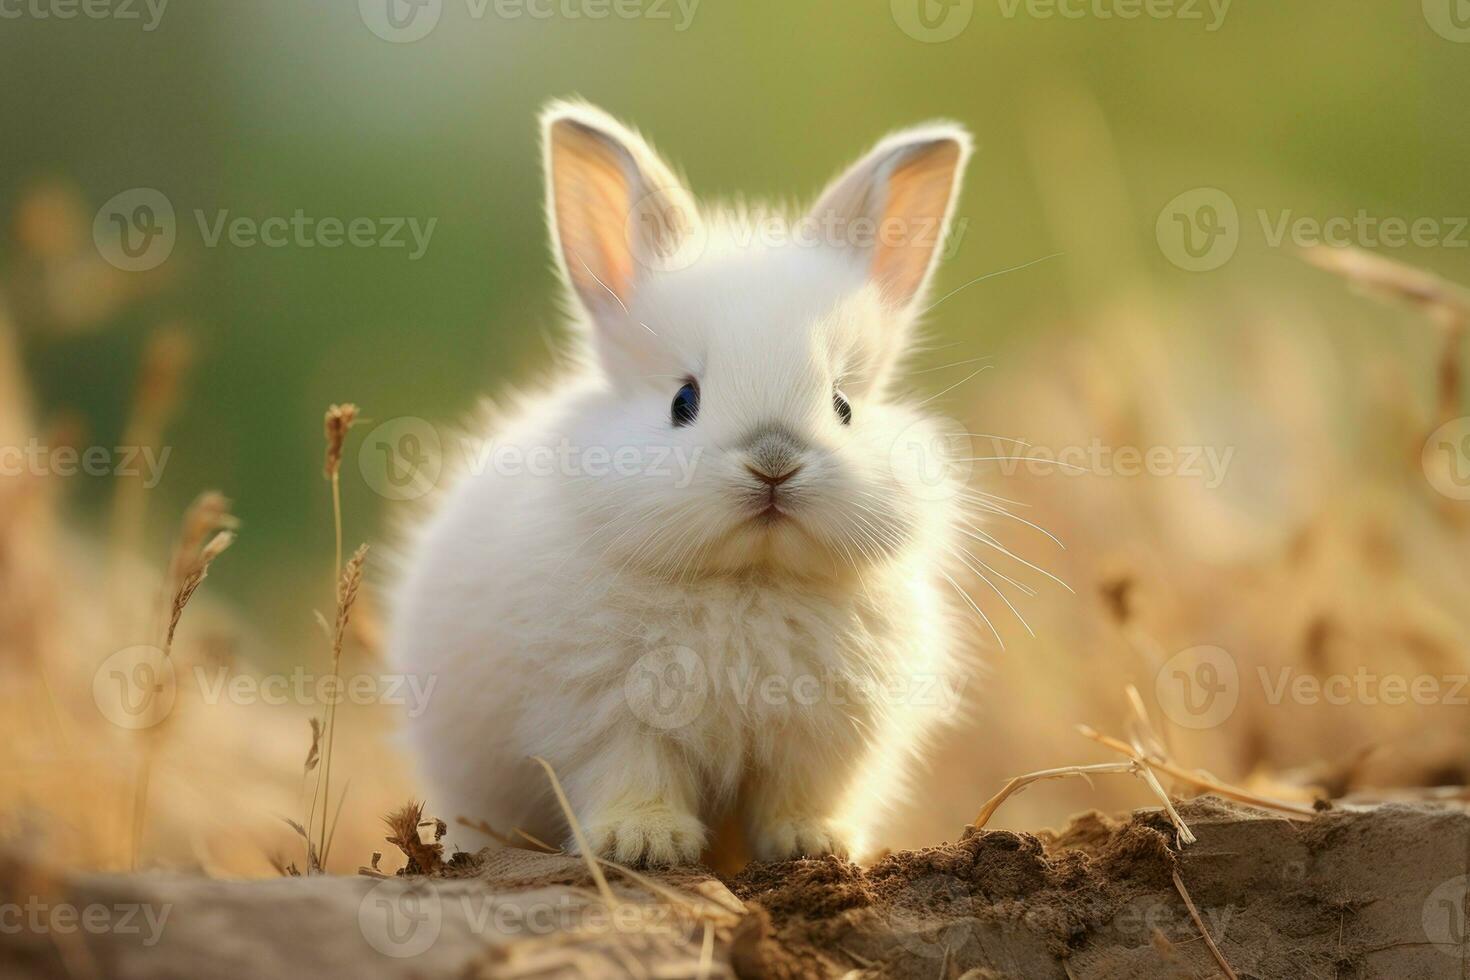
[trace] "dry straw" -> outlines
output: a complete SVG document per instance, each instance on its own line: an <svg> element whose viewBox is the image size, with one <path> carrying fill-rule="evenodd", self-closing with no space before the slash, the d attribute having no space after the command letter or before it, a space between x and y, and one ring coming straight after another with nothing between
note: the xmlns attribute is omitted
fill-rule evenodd
<svg viewBox="0 0 1470 980"><path fill-rule="evenodd" d="M363 544L347 561L338 580L335 619L330 636L332 661L331 673L332 689L340 694L341 661L347 628L360 590L368 546ZM326 709L326 716L321 725L326 750L321 755L321 772L308 821L308 828L320 802L321 819L317 829L317 848L324 864L330 853L331 838L336 826L335 818L328 823L326 810L330 803L331 775L337 725L337 707L341 697L334 697ZM339 814L346 791L345 786L342 799L338 800L337 809Z"/></svg>
<svg viewBox="0 0 1470 980"><path fill-rule="evenodd" d="M340 485L340 470L344 445L349 431L357 419L360 409L353 403L332 404L324 415L324 436L325 440L324 475L331 483L335 537L335 554L334 577L342 575L342 515Z"/></svg>
<svg viewBox="0 0 1470 980"><path fill-rule="evenodd" d="M179 538L169 565L164 616L160 648L165 658L171 658L175 636L184 610L206 577L213 562L233 543L238 522L232 514L229 500L215 490L200 495L186 511ZM157 718L141 730L145 740L135 789L131 862L135 868L138 864L147 812L148 796L152 768L165 718ZM153 699L149 708L156 708L160 701Z"/></svg>
<svg viewBox="0 0 1470 980"><path fill-rule="evenodd" d="M331 650L331 685L337 695L326 707L323 719L312 719L312 742L303 769L303 777L320 768L307 815L305 833L308 871L324 870L347 789L345 785L332 817L328 820L328 811L331 807L331 780L341 687L341 663L347 630L361 588L367 545L361 545L344 566L342 558L343 536L340 472L346 439L359 414L356 404L347 402L329 406L324 414L323 429L325 443L323 473L331 486L334 535L334 564L335 614L333 624L324 624ZM312 837L314 831L316 839L314 861Z"/></svg>

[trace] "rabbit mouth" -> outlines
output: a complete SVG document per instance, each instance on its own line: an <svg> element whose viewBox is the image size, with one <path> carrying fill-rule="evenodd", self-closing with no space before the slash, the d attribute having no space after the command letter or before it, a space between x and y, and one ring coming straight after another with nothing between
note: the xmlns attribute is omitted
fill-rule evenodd
<svg viewBox="0 0 1470 980"><path fill-rule="evenodd" d="M774 484L766 488L766 492L756 499L756 510L751 519L754 523L763 526L786 522L793 516L789 503L789 494L783 493Z"/></svg>
<svg viewBox="0 0 1470 980"><path fill-rule="evenodd" d="M764 526L783 522L791 519L791 514L780 506L776 499L772 496L761 509L753 515L752 520L756 523Z"/></svg>

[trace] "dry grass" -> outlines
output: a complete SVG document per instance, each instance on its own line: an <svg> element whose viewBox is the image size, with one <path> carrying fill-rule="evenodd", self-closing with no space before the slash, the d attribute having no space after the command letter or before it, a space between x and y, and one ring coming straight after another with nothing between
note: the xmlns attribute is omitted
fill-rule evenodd
<svg viewBox="0 0 1470 980"><path fill-rule="evenodd" d="M975 484L1030 505L1025 518L1069 543L1065 553L1022 523L995 532L1015 554L1076 585L1076 597L1049 585L1019 603L1037 637L1009 635L985 682L968 687L973 716L940 745L915 804L897 813L886 834L895 847L948 839L987 797L978 820L1034 829L1086 807L1121 809L1208 791L1306 820L1317 797L1464 799L1470 747L1461 707L1269 703L1254 680L1259 670L1327 676L1366 665L1383 674L1447 677L1470 671L1470 552L1462 507L1433 493L1419 466L1425 433L1463 413L1464 291L1435 277L1358 252L1317 252L1308 258L1354 285L1422 312L1431 329L1404 332L1393 312L1362 303L1359 325L1294 301L1296 279L1266 284L1227 315L1129 279L1083 322L1042 327L979 386L955 389L945 400L974 427L1045 445L1173 446L1195 442L1238 449L1234 478L1214 491L1182 478L1113 479L1049 472L976 470ZM41 476L0 480L0 726L10 750L0 769L0 828L66 867L125 868L134 862L230 875L272 874L271 854L300 854L306 872L353 870L381 844L375 817L414 791L390 743L392 709L208 704L187 690L167 721L142 736L110 727L91 704L92 671L113 651L143 640L160 643L181 672L223 661L234 671L259 669L231 649L251 634L250 613L201 583L234 534L227 502L209 494L191 506L168 561L148 552L148 510L156 501L120 485L110 541L80 533L63 480ZM325 413L323 473L332 488L334 614L283 660L341 674L372 650L354 637L372 603L363 579L365 552L343 556L343 462L358 408L342 403ZM1174 652L1203 643L1227 648L1247 682L1235 713L1212 729L1185 729L1149 710L1157 672ZM156 336L133 402L130 429L139 444L162 445L187 387L188 328L168 327ZM16 332L0 313L0 445L69 437L70 422L39 418L20 368ZM92 304L29 321L99 322L138 295L116 286ZM1071 776L1130 775L1086 787ZM396 826L392 835L412 848L430 846ZM977 603L996 601L964 582ZM312 460L281 461L306 473Z"/></svg>
<svg viewBox="0 0 1470 980"><path fill-rule="evenodd" d="M168 577L169 599L166 604L160 649L165 660L170 660L178 627L184 611L194 594L206 577L212 563L233 543L236 521L230 512L229 502L218 492L207 492L198 497L185 514L181 535L170 564ZM144 743L140 760L133 817L134 834L131 865L137 868L148 812L148 800L152 771L158 751L158 740L165 736L167 717L159 716L147 719L140 735ZM148 700L148 711L161 711L163 703L158 697Z"/></svg>

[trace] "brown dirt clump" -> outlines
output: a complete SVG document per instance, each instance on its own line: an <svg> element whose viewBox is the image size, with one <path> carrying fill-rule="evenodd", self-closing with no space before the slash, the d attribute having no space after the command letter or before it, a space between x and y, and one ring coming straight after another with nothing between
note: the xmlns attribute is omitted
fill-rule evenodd
<svg viewBox="0 0 1470 980"><path fill-rule="evenodd" d="M1463 949L1444 949L1420 925L1435 887L1455 887L1453 870L1465 868L1470 819L1464 812L1413 807L1326 813L1307 825L1204 798L1179 808L1200 841L1179 851L1170 821L1159 811L1140 811L1124 822L1088 813L1060 832L1036 835L970 829L954 843L891 855L866 871L843 872L833 860L750 867L730 883L735 895L770 912L772 936L787 950L834 973L855 969L886 977L981 976L1022 979L1206 977L1220 972L1173 881L1178 872L1212 937L1241 978L1356 977L1457 977ZM1446 938L1463 945L1464 930L1447 926Z"/></svg>

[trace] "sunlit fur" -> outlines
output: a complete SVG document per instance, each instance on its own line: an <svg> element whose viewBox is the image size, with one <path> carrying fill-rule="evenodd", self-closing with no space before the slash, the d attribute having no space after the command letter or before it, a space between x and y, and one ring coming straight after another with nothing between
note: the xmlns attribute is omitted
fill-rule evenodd
<svg viewBox="0 0 1470 980"><path fill-rule="evenodd" d="M943 437L919 407L892 397L893 377L920 302L896 307L868 282L866 265L841 249L764 241L736 216L705 213L706 247L688 268L647 272L629 302L578 329L576 366L499 414L487 436L498 447L600 447L646 463L626 475L589 475L577 464L552 476L469 470L449 487L414 535L394 601L390 648L400 670L439 678L426 712L408 722L432 811L568 843L566 823L531 755L552 763L594 850L620 860L658 864L695 860L712 826L734 807L758 858L868 850L870 829L918 766L920 748L953 707L933 695L955 681L948 568L963 495L933 491ZM675 647L690 650L707 674L701 709L687 723L663 726L631 673ZM761 516L770 490L747 469L753 440L773 431L795 448L801 467L779 490L780 515ZM762 681L806 676L836 687L861 679L902 692L878 698L771 696ZM669 420L673 394L691 378L701 390L698 418L683 428ZM835 386L851 401L852 424L843 426L832 404Z"/></svg>

